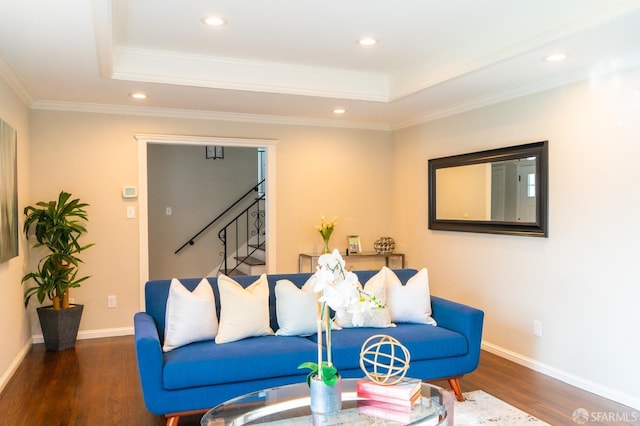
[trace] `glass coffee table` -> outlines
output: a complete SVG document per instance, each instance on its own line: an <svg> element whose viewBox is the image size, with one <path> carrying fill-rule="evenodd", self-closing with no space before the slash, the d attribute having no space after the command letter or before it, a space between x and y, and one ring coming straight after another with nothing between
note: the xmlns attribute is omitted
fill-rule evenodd
<svg viewBox="0 0 640 426"><path fill-rule="evenodd" d="M306 383L277 387L247 394L227 401L208 411L201 419L201 426L253 425L264 424L276 426L319 425L325 426L348 425L400 425L405 424L436 425L454 425L453 418L454 397L452 393L439 387L425 383L422 384L421 397L411 408L401 409L358 397L356 393L356 383L358 379L342 379L342 409L339 413L324 415L312 415L309 408L309 389Z"/></svg>

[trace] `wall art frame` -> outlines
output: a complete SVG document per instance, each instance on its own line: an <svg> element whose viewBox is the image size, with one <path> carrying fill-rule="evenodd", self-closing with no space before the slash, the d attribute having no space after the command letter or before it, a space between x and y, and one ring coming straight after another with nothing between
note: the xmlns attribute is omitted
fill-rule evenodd
<svg viewBox="0 0 640 426"><path fill-rule="evenodd" d="M5 262L14 257L18 256L19 252L18 208L17 189L17 131L1 118L0 120L0 263Z"/></svg>

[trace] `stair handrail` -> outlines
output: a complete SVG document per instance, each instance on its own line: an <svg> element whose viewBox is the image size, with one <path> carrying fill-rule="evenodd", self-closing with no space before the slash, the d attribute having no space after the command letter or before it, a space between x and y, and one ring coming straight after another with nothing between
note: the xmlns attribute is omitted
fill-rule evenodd
<svg viewBox="0 0 640 426"><path fill-rule="evenodd" d="M243 261L237 260L236 265L232 268L228 268L228 262L227 229L238 222L239 219L246 215L248 216L250 210L257 205L258 210L257 212L259 220L260 210L260 202L266 199L265 194L262 194L234 218L221 228L218 233L218 237L223 244L223 251L221 254L223 257L222 263L217 273L224 271L223 273L228 274L236 270ZM254 248L249 254L248 249L249 238L248 234L249 230L247 228L247 237L244 243L247 244L247 252L246 257L248 257L258 250L258 247ZM261 227L258 226L256 232L258 236L258 243L260 232ZM237 231L236 232L236 253L238 248L238 244Z"/></svg>
<svg viewBox="0 0 640 426"><path fill-rule="evenodd" d="M242 201L250 194L253 192L257 192L261 184L265 182L265 179L263 179L235 201L221 213L217 216L198 232L188 240L173 253L178 254L182 249L189 245L194 245L195 241L194 240L216 222L222 218L226 214Z"/></svg>

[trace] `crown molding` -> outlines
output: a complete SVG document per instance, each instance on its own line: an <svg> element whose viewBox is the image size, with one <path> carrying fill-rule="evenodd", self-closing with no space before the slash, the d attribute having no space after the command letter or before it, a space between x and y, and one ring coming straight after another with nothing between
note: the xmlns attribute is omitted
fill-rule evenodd
<svg viewBox="0 0 640 426"><path fill-rule="evenodd" d="M388 123L378 123L321 119L281 116L260 114L252 114L176 109L150 107L70 102L52 101L36 101L30 107L34 110L45 110L122 115L208 120L212 120L264 124L345 128L382 131L390 131L392 126Z"/></svg>
<svg viewBox="0 0 640 426"><path fill-rule="evenodd" d="M99 74L101 78L108 79L112 77L113 67L113 29L112 0L92 0L91 3L93 22L94 33L98 64Z"/></svg>
<svg viewBox="0 0 640 426"><path fill-rule="evenodd" d="M31 105L33 101L33 98L17 74L6 60L0 55L0 78L2 78L17 95L19 98L27 107Z"/></svg>
<svg viewBox="0 0 640 426"><path fill-rule="evenodd" d="M427 114L408 120L392 124L392 130L397 130L417 125L493 105L521 97L538 93L588 80L596 80L601 77L615 73L624 71L640 67L640 51L637 55L628 57L623 61L613 64L609 67L595 70L584 68L565 75L561 78L552 78L538 81L528 85L517 87L513 89L492 94L487 96L474 98L432 111Z"/></svg>
<svg viewBox="0 0 640 426"><path fill-rule="evenodd" d="M602 76L635 68L640 66L640 53L633 57L627 57L625 61L618 63L615 68L602 69L598 71L584 69L565 76L561 79L548 79L524 86L482 97L477 97L442 108L436 110L432 110L427 114L405 121L394 123L387 122L381 123L282 116L263 114L252 114L149 107L54 101L38 101L31 103L31 109L38 110L50 110L125 115L226 121L262 124L326 127L384 131L391 131L405 128L463 113L529 95L591 79L595 79ZM2 62L0 57L0 75L2 75Z"/></svg>
<svg viewBox="0 0 640 426"><path fill-rule="evenodd" d="M115 49L113 79L224 89L286 94L383 102L389 102L389 78L383 74L288 64L186 54L130 48Z"/></svg>

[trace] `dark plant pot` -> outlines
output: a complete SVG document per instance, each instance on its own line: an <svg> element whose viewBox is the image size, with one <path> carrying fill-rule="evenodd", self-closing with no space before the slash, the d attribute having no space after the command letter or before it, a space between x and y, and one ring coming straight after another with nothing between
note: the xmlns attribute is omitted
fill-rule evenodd
<svg viewBox="0 0 640 426"><path fill-rule="evenodd" d="M67 309L53 310L52 306L38 307L37 311L44 339L46 350L59 351L74 347L76 340L83 309L83 305L74 305Z"/></svg>

